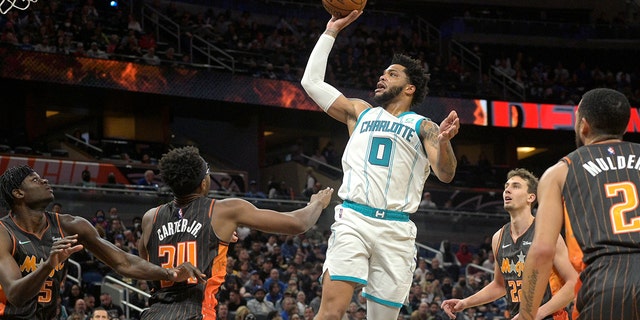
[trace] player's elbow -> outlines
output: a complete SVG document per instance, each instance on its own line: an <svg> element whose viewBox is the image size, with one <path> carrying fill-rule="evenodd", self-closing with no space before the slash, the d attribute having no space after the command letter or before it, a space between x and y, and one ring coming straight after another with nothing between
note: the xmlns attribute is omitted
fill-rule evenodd
<svg viewBox="0 0 640 320"><path fill-rule="evenodd" d="M309 88L311 88L315 85L313 84L317 85L317 80L314 81L305 71L301 80L301 84L304 90L308 93L309 93Z"/></svg>
<svg viewBox="0 0 640 320"><path fill-rule="evenodd" d="M545 245L540 244L536 245L532 245L527 255L527 259L530 259L535 262L538 261L553 261L555 253L555 247L552 245Z"/></svg>

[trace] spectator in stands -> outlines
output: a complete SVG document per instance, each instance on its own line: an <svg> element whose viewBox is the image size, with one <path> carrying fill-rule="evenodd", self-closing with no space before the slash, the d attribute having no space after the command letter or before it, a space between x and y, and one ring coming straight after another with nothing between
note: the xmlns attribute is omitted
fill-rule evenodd
<svg viewBox="0 0 640 320"><path fill-rule="evenodd" d="M111 295L107 292L103 292L100 296L100 307L104 308L108 313L111 320L116 319L125 320L125 315L123 310L120 306L113 303Z"/></svg>
<svg viewBox="0 0 640 320"><path fill-rule="evenodd" d="M306 168L306 182L303 188L302 193L305 197L309 198L311 195L315 193L314 190L315 185L317 181L317 179L314 170L315 172L314 166L311 165Z"/></svg>
<svg viewBox="0 0 640 320"><path fill-rule="evenodd" d="M237 312L239 307L246 307L247 303L246 299L240 294L238 290L234 289L229 291L229 298L227 302L226 303L230 312Z"/></svg>
<svg viewBox="0 0 640 320"><path fill-rule="evenodd" d="M419 283L422 284L427 281L426 280L426 276L429 271L430 273L430 270L428 269L426 260L423 258L419 258L417 267L414 272L414 281Z"/></svg>
<svg viewBox="0 0 640 320"><path fill-rule="evenodd" d="M175 48L171 47L170 47L165 50L164 55L161 62L165 65L174 67L178 65L179 61L175 54Z"/></svg>
<svg viewBox="0 0 640 320"><path fill-rule="evenodd" d="M84 300L86 308L86 312L89 314L93 313L93 312L95 309L95 297L93 294L89 293L85 293L84 296L83 300Z"/></svg>
<svg viewBox="0 0 640 320"><path fill-rule="evenodd" d="M285 63L282 67L282 71L277 74L277 78L281 80L290 81L292 82L299 81L299 77L292 69L290 65L291 64Z"/></svg>
<svg viewBox="0 0 640 320"><path fill-rule="evenodd" d="M493 270L495 265L495 257L493 251L489 251L487 254L487 258L482 262L482 267L487 268L485 269Z"/></svg>
<svg viewBox="0 0 640 320"><path fill-rule="evenodd" d="M112 318L110 318L108 313L105 309L101 307L98 307L93 311L92 315L91 320L112 320Z"/></svg>
<svg viewBox="0 0 640 320"><path fill-rule="evenodd" d="M137 292L130 292L129 295L130 303L143 309L149 307L148 298L142 294ZM143 280L136 280L136 288L150 295L150 290L147 281ZM130 311L130 316L135 319L137 319L141 316L139 312L132 309Z"/></svg>
<svg viewBox="0 0 640 320"><path fill-rule="evenodd" d="M253 292L254 299L248 301L247 306L251 313L259 317L265 317L272 311L276 310L274 305L271 301L265 300L266 292L263 286L257 286Z"/></svg>
<svg viewBox="0 0 640 320"><path fill-rule="evenodd" d="M288 320L292 318L293 316L298 314L298 309L296 303L295 298L290 296L285 296L282 300L281 306L282 305L280 314L283 319L284 320Z"/></svg>
<svg viewBox="0 0 640 320"><path fill-rule="evenodd" d="M149 169L144 172L144 176L137 181L137 185L140 187L145 190L157 190L158 186L158 185L155 181L155 173L153 170Z"/></svg>
<svg viewBox="0 0 640 320"><path fill-rule="evenodd" d="M81 182L78 183L78 187L79 186L87 188L94 188L97 186L95 182L92 179L91 173L88 169L84 169L81 174Z"/></svg>
<svg viewBox="0 0 640 320"><path fill-rule="evenodd" d="M258 189L257 183L255 180L251 180L249 184L249 190L245 193L245 197L250 198L266 199L267 197L265 193Z"/></svg>
<svg viewBox="0 0 640 320"><path fill-rule="evenodd" d="M439 251L436 255L436 259L438 259L440 264L447 272L450 276L457 279L457 277L460 271L461 264L458 260L455 254L451 248L451 243L447 240L442 240L440 246Z"/></svg>
<svg viewBox="0 0 640 320"><path fill-rule="evenodd" d="M459 249L456 253L456 257L460 264L463 268L472 261L473 257L472 253L469 249L468 244L464 243L460 243Z"/></svg>
<svg viewBox="0 0 640 320"><path fill-rule="evenodd" d="M268 278L264 280L264 287L267 288L271 288L271 284L274 283L278 283L279 285L281 293L282 292L286 291L287 285L287 284L280 279L280 272L278 268L273 268L270 272L270 274Z"/></svg>
<svg viewBox="0 0 640 320"><path fill-rule="evenodd" d="M149 47L146 52L142 57L142 61L147 64L156 66L161 64L161 60L160 59L155 53L155 47Z"/></svg>
<svg viewBox="0 0 640 320"><path fill-rule="evenodd" d="M419 208L423 210L433 209L437 209L437 205L431 198L431 193L427 191L424 191L422 199L419 205Z"/></svg>
<svg viewBox="0 0 640 320"><path fill-rule="evenodd" d="M433 259L432 257L431 263L430 270L434 276L434 278L440 281L441 281L445 278L450 276L450 275L447 270L443 267L440 261L441 261L438 257L434 257Z"/></svg>
<svg viewBox="0 0 640 320"><path fill-rule="evenodd" d="M430 320L429 311L429 304L426 302L421 302L416 310L413 311L410 316L410 320Z"/></svg>
<svg viewBox="0 0 640 320"><path fill-rule="evenodd" d="M224 196L233 197L238 195L240 191L238 187L233 183L231 177L227 176L223 176L220 180L218 189L216 191L217 194Z"/></svg>
<svg viewBox="0 0 640 320"><path fill-rule="evenodd" d="M102 185L101 187L103 188L116 189L123 189L125 188L124 184L118 183L116 179L115 173L111 172L109 172L107 178L107 183Z"/></svg>
<svg viewBox="0 0 640 320"><path fill-rule="evenodd" d="M92 42L90 46L90 48L86 53L87 56L91 58L102 59L109 59L109 56L104 51L100 49L97 43L98 42Z"/></svg>
<svg viewBox="0 0 640 320"><path fill-rule="evenodd" d="M105 216L105 212L101 209L97 209L94 215L94 216L91 220L91 221L94 226L98 226L98 225L102 226L103 229L106 230L108 229L109 223Z"/></svg>
<svg viewBox="0 0 640 320"><path fill-rule="evenodd" d="M74 304L74 307L66 312L72 316L69 317L73 316L78 317L77 319L81 320L85 320L88 316L88 314L85 301L82 299L77 299Z"/></svg>
<svg viewBox="0 0 640 320"><path fill-rule="evenodd" d="M270 285L266 287L269 290L265 298L267 300L271 302L276 306L280 303L280 301L284 296L284 295L281 284L277 281L273 281Z"/></svg>
<svg viewBox="0 0 640 320"><path fill-rule="evenodd" d="M121 219L119 218L114 218L109 222L111 222L108 229L107 234L107 238L110 242L115 243L116 236L120 236L123 240L124 238L124 233L126 229L123 224Z"/></svg>
<svg viewBox="0 0 640 320"><path fill-rule="evenodd" d="M67 313L70 314L74 311L75 306L77 300L82 300L84 296L82 289L79 284L73 284L69 290L69 292L67 296L63 297L62 304L63 302L63 306L67 309Z"/></svg>
<svg viewBox="0 0 640 320"><path fill-rule="evenodd" d="M228 307L226 303L219 303L217 307L217 311L216 320L230 320L229 310Z"/></svg>

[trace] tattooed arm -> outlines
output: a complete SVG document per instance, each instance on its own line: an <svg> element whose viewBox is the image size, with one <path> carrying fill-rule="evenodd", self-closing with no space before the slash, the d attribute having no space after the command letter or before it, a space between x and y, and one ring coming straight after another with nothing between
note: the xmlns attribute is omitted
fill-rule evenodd
<svg viewBox="0 0 640 320"><path fill-rule="evenodd" d="M533 242L526 257L520 308L520 319L535 319L549 279L554 258L558 239L563 222L563 213L562 190L568 169L564 162L559 162L551 167L542 175L538 187L538 196L539 206L535 221L536 225L542 227L536 227Z"/></svg>
<svg viewBox="0 0 640 320"><path fill-rule="evenodd" d="M457 160L453 151L450 141L458 132L460 126L458 117L456 112L452 111L442 123L439 127L435 122L427 121L423 121L421 128L421 135L423 138L423 144L426 151L434 174L443 182L447 183L452 181L454 177L457 164Z"/></svg>

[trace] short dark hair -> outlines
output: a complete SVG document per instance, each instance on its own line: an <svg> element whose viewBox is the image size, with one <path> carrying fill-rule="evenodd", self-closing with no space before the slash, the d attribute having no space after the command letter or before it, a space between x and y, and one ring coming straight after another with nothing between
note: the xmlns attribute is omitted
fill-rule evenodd
<svg viewBox="0 0 640 320"><path fill-rule="evenodd" d="M621 138L626 131L630 117L630 103L625 95L615 90L607 88L597 88L586 92L583 96L579 104L577 122L583 117L588 122L592 129L594 134L612 135Z"/></svg>
<svg viewBox="0 0 640 320"><path fill-rule="evenodd" d="M409 83L415 86L416 90L413 96L411 104L413 106L420 104L429 92L428 84L430 80L430 74L424 69L420 60L415 59L403 54L395 53L392 59L392 64L397 64L406 67L404 71L409 79Z"/></svg>
<svg viewBox="0 0 640 320"><path fill-rule="evenodd" d="M200 155L197 147L190 146L180 148L176 148L163 155L159 162L160 174L164 183L166 183L176 196L182 196L194 192L204 177L204 172L206 172L207 164Z"/></svg>
<svg viewBox="0 0 640 320"><path fill-rule="evenodd" d="M0 178L0 194L2 202L10 208L14 203L14 199L12 193L13 189L19 189L25 178L35 172L32 168L27 165L22 165L13 167L5 171Z"/></svg>
<svg viewBox="0 0 640 320"><path fill-rule="evenodd" d="M526 169L521 168L517 168L508 172L507 176L507 180L515 176L519 177L526 181L528 185L527 188L527 192L535 194L537 197L537 189L539 180L533 173ZM537 202L537 200L532 203L533 207Z"/></svg>

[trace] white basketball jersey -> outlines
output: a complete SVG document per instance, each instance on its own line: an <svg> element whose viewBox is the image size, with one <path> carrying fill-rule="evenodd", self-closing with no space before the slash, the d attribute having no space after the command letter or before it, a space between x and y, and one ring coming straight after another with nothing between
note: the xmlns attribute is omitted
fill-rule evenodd
<svg viewBox="0 0 640 320"><path fill-rule="evenodd" d="M423 187L430 172L430 165L419 134L421 124L426 118L413 112L406 112L396 117L389 113L381 107L366 109L360 115L355 128L347 144L342 159L342 165L344 173L343 182L337 194L344 200L348 200L375 208L412 213L416 211L421 200Z"/></svg>

